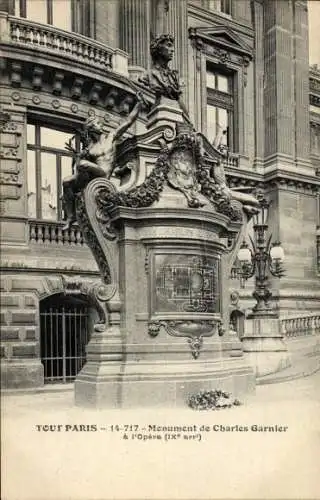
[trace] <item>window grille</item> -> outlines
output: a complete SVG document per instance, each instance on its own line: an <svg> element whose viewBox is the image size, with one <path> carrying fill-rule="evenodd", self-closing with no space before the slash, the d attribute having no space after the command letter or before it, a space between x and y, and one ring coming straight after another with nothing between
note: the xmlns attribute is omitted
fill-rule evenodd
<svg viewBox="0 0 320 500"><path fill-rule="evenodd" d="M89 340L88 317L88 310L86 306L71 299L71 298L58 300L49 298L45 300L41 306L40 312L41 360L44 367L44 379L45 383L67 383L73 381L85 363L86 359L86 346Z"/></svg>

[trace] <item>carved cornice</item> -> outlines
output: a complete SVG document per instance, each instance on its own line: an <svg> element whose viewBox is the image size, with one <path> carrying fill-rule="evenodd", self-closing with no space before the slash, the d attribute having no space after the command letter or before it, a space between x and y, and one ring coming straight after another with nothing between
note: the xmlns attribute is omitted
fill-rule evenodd
<svg viewBox="0 0 320 500"><path fill-rule="evenodd" d="M230 187L237 187L242 186L250 188L254 190L261 190L272 187L277 187L283 189L293 190L297 192L308 194L314 194L320 191L320 179L317 177L308 176L308 178L302 175L296 174L295 177L291 176L286 172L277 171L271 174L266 174L266 175L247 172L234 172L226 171L227 182Z"/></svg>
<svg viewBox="0 0 320 500"><path fill-rule="evenodd" d="M301 180L285 177L278 176L265 181L265 187L276 187L282 189L293 191L306 194L316 194L320 192L320 179L315 177L313 182L305 180Z"/></svg>
<svg viewBox="0 0 320 500"><path fill-rule="evenodd" d="M40 106L42 101L46 100L46 96L52 94L51 102L53 109L59 110L61 104L61 100L68 99L74 101L71 109L71 113L77 115L81 103L88 105L88 103L120 115L126 115L130 112L136 101L135 97L136 91L127 79L125 84L116 77L113 80L110 75L102 77L97 73L93 73L89 76L83 77L73 72L73 68L69 66L62 70L58 71L50 67L50 60L47 65L41 65L24 60L18 63L14 61L7 60L4 72L5 79L10 82L7 88L14 87L11 97L15 103L21 104L22 90L35 90L32 105ZM146 102L153 103L153 96L147 92L144 92Z"/></svg>
<svg viewBox="0 0 320 500"><path fill-rule="evenodd" d="M208 28L208 27L189 28L189 37L198 50L202 50L208 54L216 56L222 63L230 61L239 65L248 65L253 56L253 51L251 47L243 41L241 37L230 28L222 25L220 26L212 27Z"/></svg>

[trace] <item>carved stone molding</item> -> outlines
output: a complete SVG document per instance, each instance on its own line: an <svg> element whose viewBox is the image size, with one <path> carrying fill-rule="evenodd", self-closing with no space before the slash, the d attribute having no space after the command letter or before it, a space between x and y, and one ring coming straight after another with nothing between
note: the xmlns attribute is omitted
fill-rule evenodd
<svg viewBox="0 0 320 500"><path fill-rule="evenodd" d="M115 113L126 116L130 113L136 101L136 92L128 81L124 81L119 75L113 75L106 80L106 78L93 72L88 76L83 76L73 71L71 65L61 69L52 68L48 66L37 64L28 59L17 62L12 62L8 61L4 66L4 73L7 72L10 84L6 87L11 89L10 98L15 102L21 102L22 106L26 104L23 100L23 95L20 89L28 91L32 88L37 93L34 97L33 104L39 105L46 100L47 93L41 92L45 83L47 91L57 97L69 99L85 104L89 103L94 106L99 106ZM146 103L151 104L153 97L149 91L145 89L144 96ZM146 113L145 109L141 114L140 118L144 117ZM3 91L8 91L4 86ZM72 113L78 112L73 110Z"/></svg>
<svg viewBox="0 0 320 500"><path fill-rule="evenodd" d="M189 344L192 356L195 360L199 357L201 349L203 345L203 339L206 337L211 337L216 333L220 334L220 329L221 323L208 320L153 320L148 323L148 333L153 338L159 335L162 326L167 334L176 337L185 337Z"/></svg>
<svg viewBox="0 0 320 500"><path fill-rule="evenodd" d="M98 331L102 328L104 329L106 325L106 309L105 304L114 294L114 287L98 281L85 280L80 276L73 276L61 275L64 292L66 295L71 294L71 295L78 294L85 295L93 307L97 310L99 317L99 322L95 325L94 330Z"/></svg>
<svg viewBox="0 0 320 500"><path fill-rule="evenodd" d="M316 194L320 189L320 184L317 178L315 178L315 182L313 183L305 180L301 180L281 177L282 178L277 178L266 181L264 185L266 189L270 187L276 187L280 189L285 189L305 194Z"/></svg>
<svg viewBox="0 0 320 500"><path fill-rule="evenodd" d="M197 51L201 51L208 55L214 56L220 64L227 65L231 63L237 66L242 66L246 69L253 57L253 51L251 47L247 45L239 35L235 31L228 27L220 25L222 26L206 28L208 27L189 28L189 37L191 40L193 46Z"/></svg>

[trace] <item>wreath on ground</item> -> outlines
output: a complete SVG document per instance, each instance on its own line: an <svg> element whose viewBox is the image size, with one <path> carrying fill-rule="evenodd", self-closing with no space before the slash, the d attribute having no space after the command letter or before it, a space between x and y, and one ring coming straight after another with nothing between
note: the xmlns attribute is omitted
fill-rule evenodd
<svg viewBox="0 0 320 500"><path fill-rule="evenodd" d="M242 404L238 399L234 398L228 393L221 390L213 390L209 391L201 391L198 393L189 397L188 402L189 407L195 410L218 410L228 408L235 406L239 406Z"/></svg>

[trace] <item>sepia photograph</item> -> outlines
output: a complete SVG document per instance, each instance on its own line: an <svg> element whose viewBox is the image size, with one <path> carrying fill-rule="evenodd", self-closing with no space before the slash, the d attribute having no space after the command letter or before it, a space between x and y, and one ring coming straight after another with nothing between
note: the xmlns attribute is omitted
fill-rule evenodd
<svg viewBox="0 0 320 500"><path fill-rule="evenodd" d="M320 500L320 0L0 0L0 75L1 370L1 499L6 500Z"/></svg>

